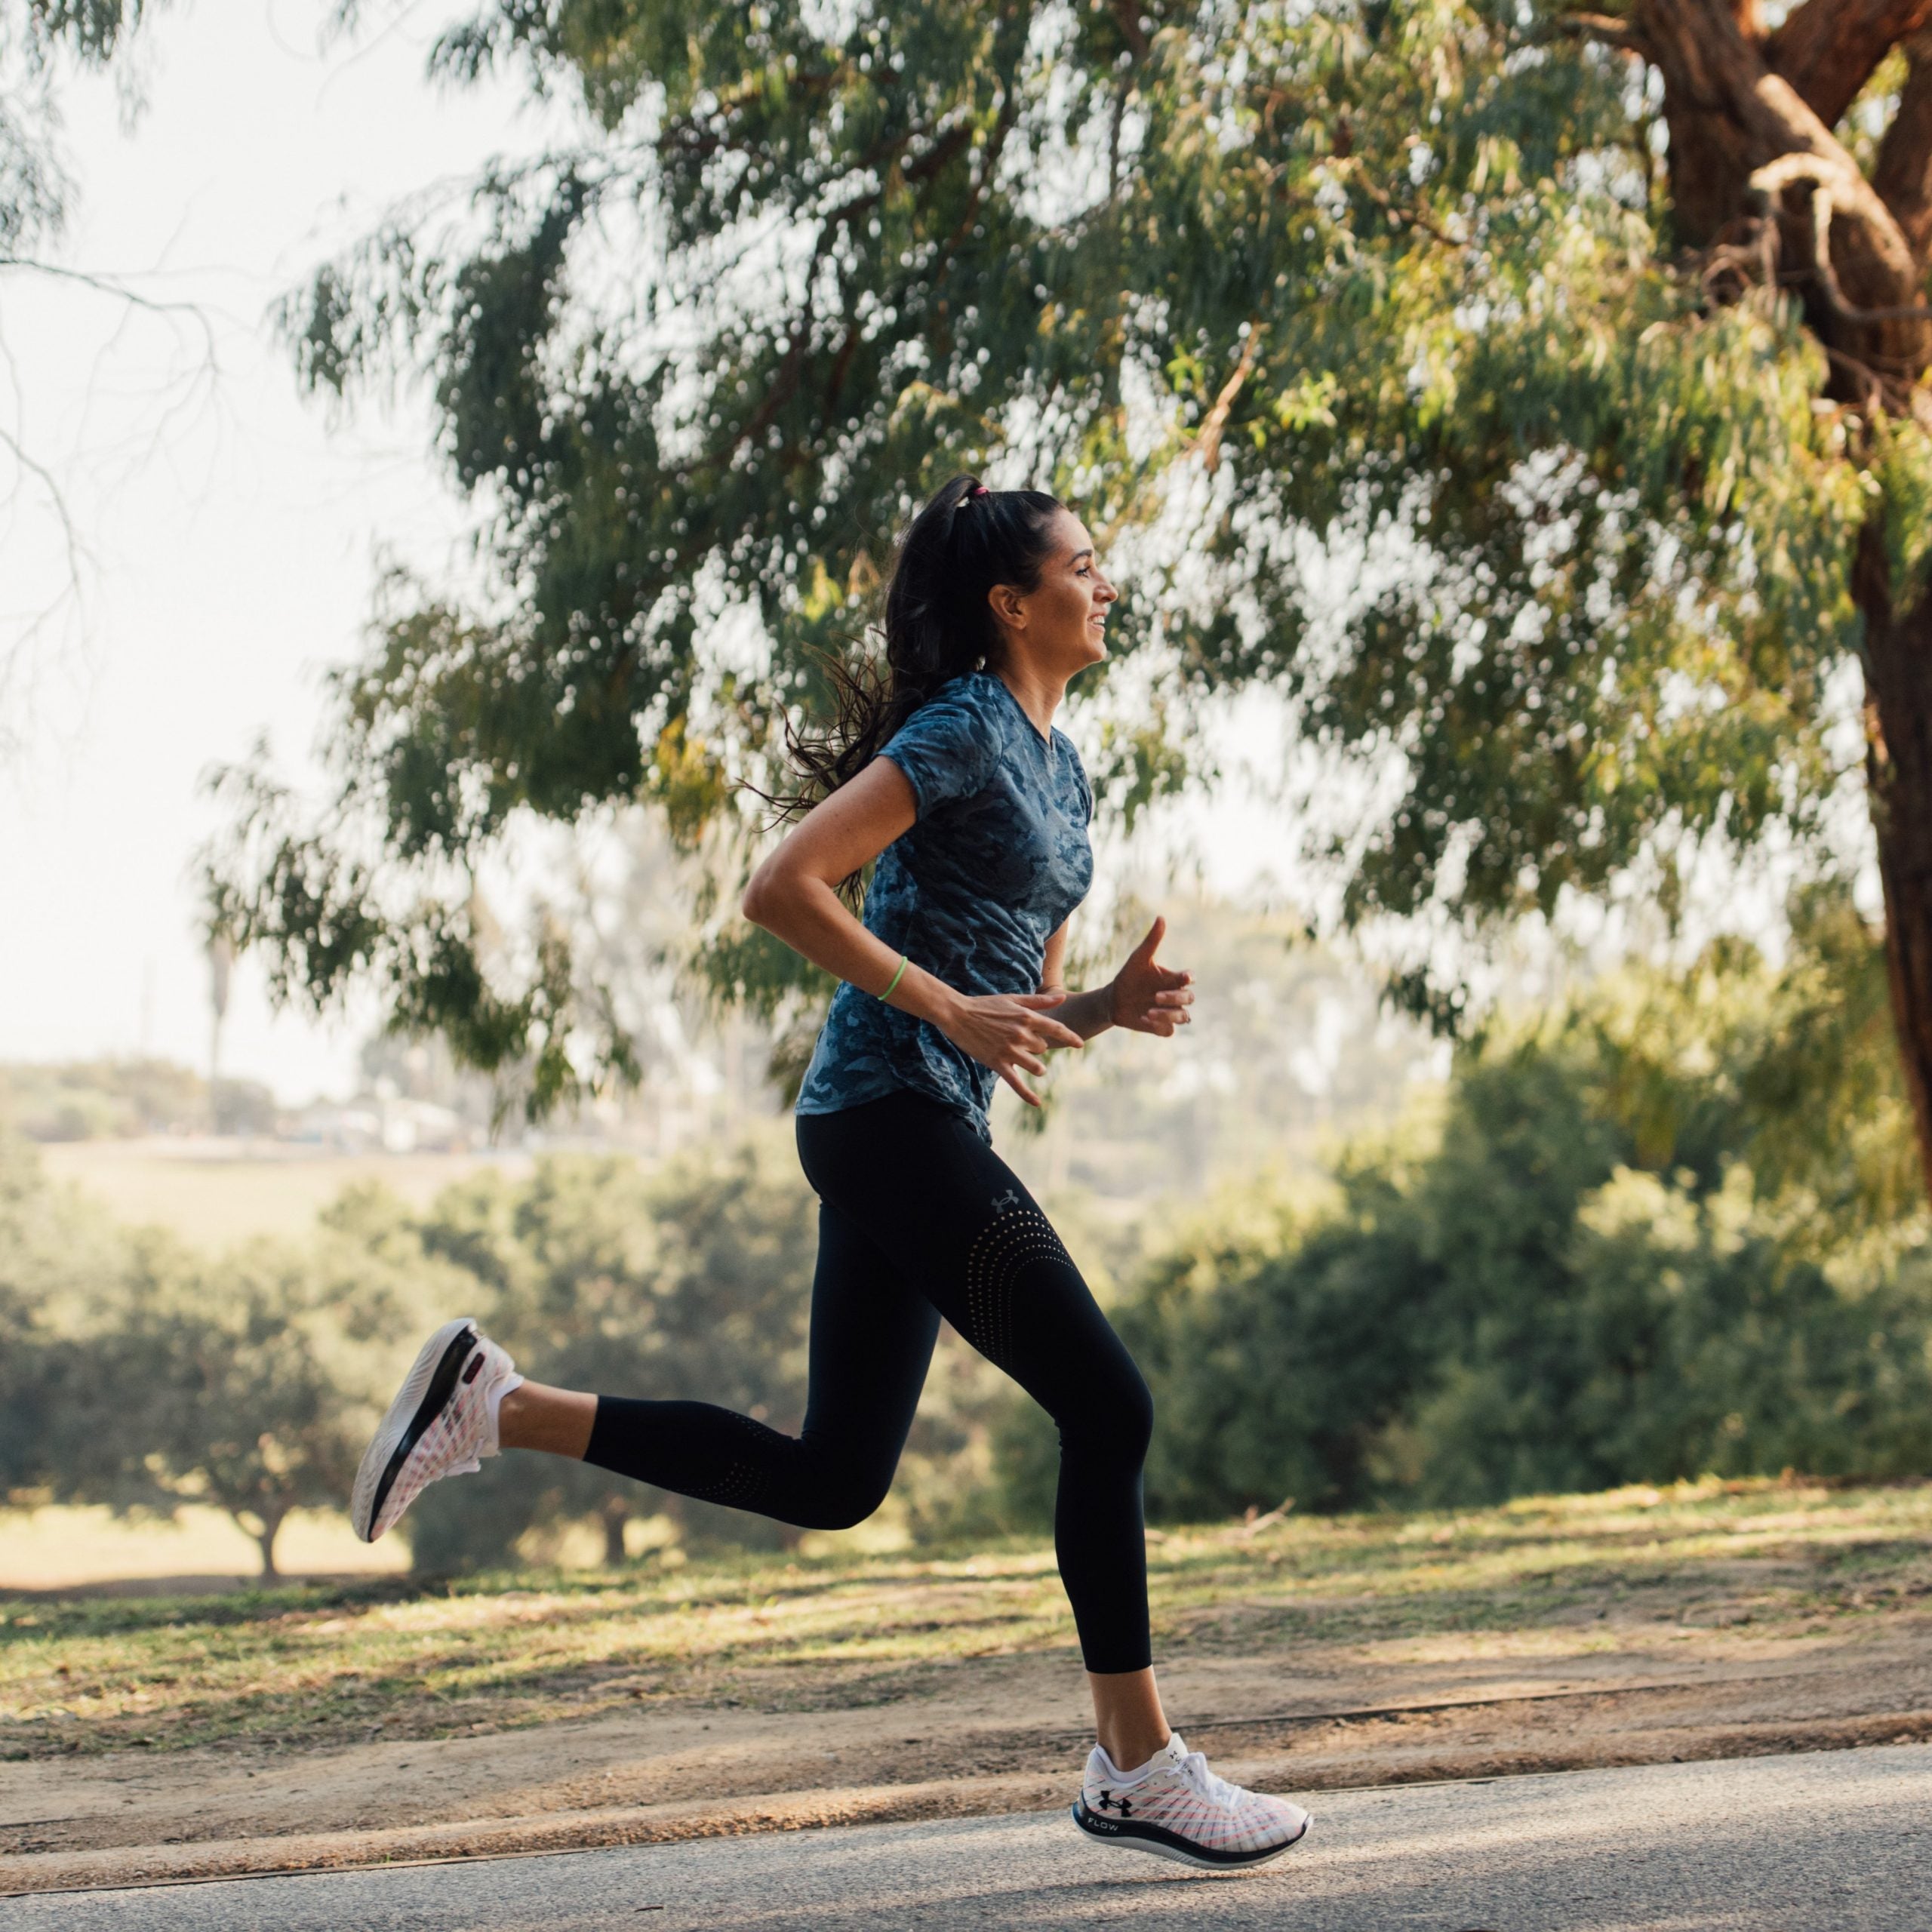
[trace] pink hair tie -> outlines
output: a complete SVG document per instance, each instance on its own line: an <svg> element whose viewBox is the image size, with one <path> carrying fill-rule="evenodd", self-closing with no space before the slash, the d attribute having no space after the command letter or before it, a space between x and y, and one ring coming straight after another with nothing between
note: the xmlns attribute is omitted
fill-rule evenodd
<svg viewBox="0 0 1932 1932"><path fill-rule="evenodd" d="M968 489L968 499L971 500L986 496L990 493L983 484L976 482Z"/></svg>

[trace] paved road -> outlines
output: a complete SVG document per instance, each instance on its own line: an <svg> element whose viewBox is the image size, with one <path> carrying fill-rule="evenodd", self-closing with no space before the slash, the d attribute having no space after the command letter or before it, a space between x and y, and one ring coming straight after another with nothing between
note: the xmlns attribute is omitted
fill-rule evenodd
<svg viewBox="0 0 1932 1932"><path fill-rule="evenodd" d="M588 1928L801 1928L801 1932L1011 1927L1310 1928L1310 1932L1927 1932L1932 1927L1932 1746L1900 1746L1841 1752L1342 1793L1318 1800L1311 1841L1266 1872L1225 1880L1087 1844L1063 1819L1031 1816L763 1836L482 1863L0 1901L1 1932L588 1932Z"/></svg>

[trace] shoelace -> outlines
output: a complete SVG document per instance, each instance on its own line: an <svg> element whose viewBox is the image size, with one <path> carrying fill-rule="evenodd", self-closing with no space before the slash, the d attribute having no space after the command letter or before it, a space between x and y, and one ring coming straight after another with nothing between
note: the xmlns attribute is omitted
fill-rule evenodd
<svg viewBox="0 0 1932 1932"><path fill-rule="evenodd" d="M1175 1768L1195 1792L1208 1800L1232 1809L1250 1795L1244 1789L1232 1784L1211 1770L1204 1753L1194 1751L1188 1752Z"/></svg>

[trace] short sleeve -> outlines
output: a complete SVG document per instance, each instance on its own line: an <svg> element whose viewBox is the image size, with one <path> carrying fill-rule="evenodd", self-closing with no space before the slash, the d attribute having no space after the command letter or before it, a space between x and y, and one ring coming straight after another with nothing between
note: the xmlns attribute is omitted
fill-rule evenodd
<svg viewBox="0 0 1932 1932"><path fill-rule="evenodd" d="M931 700L916 710L881 752L900 768L912 786L918 816L922 818L942 804L971 796L984 789L992 777L999 755L994 722L965 697L948 693Z"/></svg>

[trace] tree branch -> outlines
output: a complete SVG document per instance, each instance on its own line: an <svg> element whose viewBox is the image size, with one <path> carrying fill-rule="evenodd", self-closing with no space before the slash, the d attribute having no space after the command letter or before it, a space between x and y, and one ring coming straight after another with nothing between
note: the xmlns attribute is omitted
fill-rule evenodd
<svg viewBox="0 0 1932 1932"><path fill-rule="evenodd" d="M132 307L162 316L186 315L199 324L205 337L212 341L212 331L203 311L192 302L162 300L143 295L116 277L20 256L0 254L0 272L23 272L76 284L95 292L109 295Z"/></svg>
<svg viewBox="0 0 1932 1932"><path fill-rule="evenodd" d="M1932 21L1932 0L1806 0L1764 44L1766 68L1787 81L1829 129L1836 125L1887 54L1897 44Z"/></svg>
<svg viewBox="0 0 1932 1932"><path fill-rule="evenodd" d="M1727 217L1735 213L1735 196L1746 181L1767 196L1805 180L1826 183L1850 227L1846 266L1855 288L1874 311L1908 305L1870 297L1918 293L1919 266L1900 225L1846 150L1789 80L1765 69L1757 47L1743 38L1729 9L1718 0L1638 0L1638 24L1653 45L1666 84L1666 110L1672 138L1672 181L1678 198L1702 195L1698 215L1713 230L1721 224L1709 219L1723 203ZM1744 180L1713 199L1709 174L1734 166ZM1848 9L1863 17L1871 12L1869 0L1847 0ZM1694 149L1703 173L1684 174ZM1911 0L1911 4L1932 13L1932 0Z"/></svg>
<svg viewBox="0 0 1932 1932"><path fill-rule="evenodd" d="M1845 300L1829 254L1829 229L1834 210L1829 186L1821 174L1817 176L1811 198L1814 275L1828 304L1841 320L1854 324L1900 321L1932 321L1932 308L1918 304L1895 305L1872 309L1859 309ZM1752 186L1759 186L1759 176L1767 176L1781 169L1783 162L1806 159L1816 167L1815 158L1786 157L1752 177ZM1784 169L1787 183L1793 171Z"/></svg>
<svg viewBox="0 0 1932 1932"><path fill-rule="evenodd" d="M1379 186L1361 165L1360 156L1341 157L1336 172L1346 171L1355 186L1384 212L1393 223L1405 223L1447 246L1466 249L1469 245L1466 239L1450 234L1413 208L1398 202L1387 191Z"/></svg>
<svg viewBox="0 0 1932 1932"><path fill-rule="evenodd" d="M1869 414L1877 414L1886 408L1887 390L1885 380L1869 365L1827 345L1825 350L1829 362L1845 372L1863 386L1863 392L1860 406Z"/></svg>
<svg viewBox="0 0 1932 1932"><path fill-rule="evenodd" d="M1217 396L1202 425L1197 441L1205 470L1211 475L1217 469L1220 441L1232 408L1252 371L1263 331L1251 321L1238 364Z"/></svg>
<svg viewBox="0 0 1932 1932"><path fill-rule="evenodd" d="M1616 16L1592 13L1580 13L1563 16L1557 23L1560 31L1571 37L1587 39L1640 57L1647 57L1647 45L1630 22Z"/></svg>
<svg viewBox="0 0 1932 1932"><path fill-rule="evenodd" d="M1916 35L1907 45L1908 75L1895 115L1881 140L1872 175L1872 186L1894 215L1921 268L1932 248L1932 30Z"/></svg>

